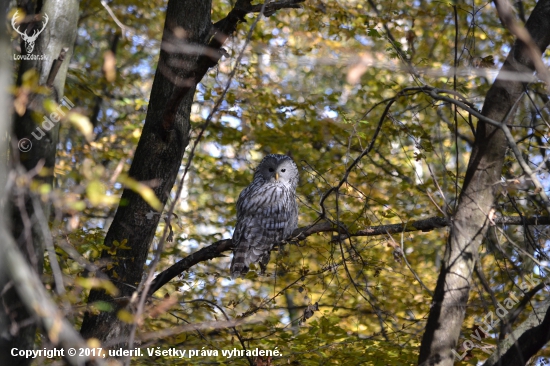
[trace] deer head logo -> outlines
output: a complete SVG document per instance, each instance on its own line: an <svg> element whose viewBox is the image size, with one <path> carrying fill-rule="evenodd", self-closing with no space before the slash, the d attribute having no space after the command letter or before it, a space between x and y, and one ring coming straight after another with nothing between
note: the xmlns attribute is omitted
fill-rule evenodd
<svg viewBox="0 0 550 366"><path fill-rule="evenodd" d="M25 47L27 52L27 54L31 54L33 51L37 37L42 33L45 28L49 18L48 18L47 14L44 14L43 19L43 25L42 29L38 30L35 29L31 36L27 35L26 32L21 32L19 29L20 25L16 26L16 20L18 12L17 10L16 13L13 15L11 23L14 30L19 34L20 34L25 43Z"/></svg>

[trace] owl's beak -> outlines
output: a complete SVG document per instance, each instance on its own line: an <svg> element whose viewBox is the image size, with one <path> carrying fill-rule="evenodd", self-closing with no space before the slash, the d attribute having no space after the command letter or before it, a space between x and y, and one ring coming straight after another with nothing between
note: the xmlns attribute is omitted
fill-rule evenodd
<svg viewBox="0 0 550 366"><path fill-rule="evenodd" d="M276 171L275 176L276 181L278 181L279 177L279 175Z"/></svg>

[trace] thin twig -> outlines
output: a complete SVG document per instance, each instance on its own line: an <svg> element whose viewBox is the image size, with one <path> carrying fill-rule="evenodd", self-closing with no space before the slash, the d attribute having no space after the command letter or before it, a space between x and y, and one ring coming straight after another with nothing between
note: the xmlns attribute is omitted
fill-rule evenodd
<svg viewBox="0 0 550 366"><path fill-rule="evenodd" d="M511 4L506 0L494 0L497 11L503 23L510 31L514 35L526 45L527 52L540 78L546 83L548 92L550 90L550 73L546 65L542 61L542 56L541 52L526 28L518 24L514 17Z"/></svg>
<svg viewBox="0 0 550 366"><path fill-rule="evenodd" d="M439 95L442 93L448 93L448 91L425 86L424 88L427 94L437 100L443 100L447 102L452 103L467 111L482 121L490 124L501 129L505 136L509 146L513 152L519 164L523 170L531 179L536 188L536 192L540 195L546 207L546 209L550 214L550 201L539 179L526 162L513 137L509 128L506 123L508 118L505 118L503 122L499 122L491 119L483 115L478 111L472 108L465 103L451 98ZM514 108L509 109L509 114L510 114ZM508 114L506 117L510 117Z"/></svg>
<svg viewBox="0 0 550 366"><path fill-rule="evenodd" d="M380 118L377 126L370 143L366 149L354 160L346 170L343 177L337 186L331 188L325 193L321 199L320 204L322 212L321 213L321 218L326 218L326 210L324 206L324 201L329 197L331 193L338 191L345 182L346 182L349 175L353 169L365 155L367 155L373 148L378 135L381 129L384 120L387 115L392 104L395 103L396 99L400 94L398 93L395 98L389 101L385 109Z"/></svg>
<svg viewBox="0 0 550 366"><path fill-rule="evenodd" d="M407 260L405 251L404 246L404 231L402 231L401 234L401 245L400 245L402 253L400 254L402 255L405 262L405 263L415 278L419 283L428 293L431 297L433 297L433 293L423 282ZM395 242L394 238L390 235L388 233L388 237L395 243Z"/></svg>
<svg viewBox="0 0 550 366"><path fill-rule="evenodd" d="M123 36L126 36L125 32L128 32L128 34L132 35L136 33L133 29L123 24L116 16L110 7L105 0L102 0L101 3L102 5L107 11L116 24L121 28L122 32L121 32Z"/></svg>
<svg viewBox="0 0 550 366"><path fill-rule="evenodd" d="M226 319L226 321L230 322L229 318L225 312L220 306L213 302L205 299L195 299L197 300L184 301L184 303L203 302L205 302L215 307L223 314ZM244 351L246 352L247 350L246 346L245 346L243 338L237 330L235 326L231 326L233 327L229 327L232 329L239 340ZM253 366L253 362L251 358L247 356L245 356L250 364L252 366Z"/></svg>

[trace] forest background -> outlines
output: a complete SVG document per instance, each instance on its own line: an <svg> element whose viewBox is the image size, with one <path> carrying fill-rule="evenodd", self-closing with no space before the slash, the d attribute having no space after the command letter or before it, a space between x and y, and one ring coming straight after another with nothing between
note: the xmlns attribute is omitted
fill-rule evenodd
<svg viewBox="0 0 550 366"><path fill-rule="evenodd" d="M547 364L550 316L546 277L548 262L548 161L550 1L441 2L431 1L283 1L255 4L242 0L235 2L50 0L9 2L1 7L6 20L1 45L12 60L2 58L2 186L3 201L1 285L3 301L0 361L24 365L34 360L10 356L11 348L142 348L143 357L103 358L90 353L64 358L67 363L145 364L342 365L477 364ZM275 250L266 276L251 271L245 279L230 280L228 268L238 193L251 181L254 167L268 153L289 154L302 172L297 194L300 210L299 227L292 242ZM17 56L28 52L19 32L42 29L32 54L47 54L46 60L21 61ZM278 350L276 357L224 357L222 350L255 350ZM147 348L197 350L196 357L148 356ZM59 108L64 112L48 131L43 120ZM60 364L60 359L38 358L34 364Z"/></svg>

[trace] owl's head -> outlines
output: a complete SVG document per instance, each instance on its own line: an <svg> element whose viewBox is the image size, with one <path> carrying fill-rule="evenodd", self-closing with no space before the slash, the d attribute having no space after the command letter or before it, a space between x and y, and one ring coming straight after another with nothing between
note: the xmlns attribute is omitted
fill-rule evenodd
<svg viewBox="0 0 550 366"><path fill-rule="evenodd" d="M264 158L256 169L254 176L255 178L261 178L268 182L278 182L289 186L295 188L298 182L299 174L298 169L294 161L289 156L277 154L271 154L264 157Z"/></svg>

